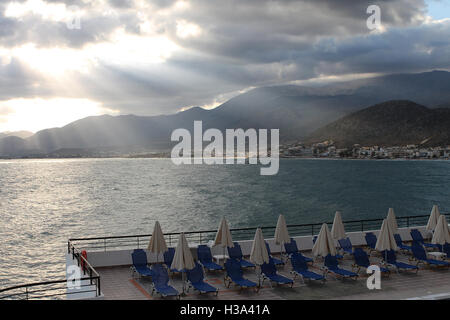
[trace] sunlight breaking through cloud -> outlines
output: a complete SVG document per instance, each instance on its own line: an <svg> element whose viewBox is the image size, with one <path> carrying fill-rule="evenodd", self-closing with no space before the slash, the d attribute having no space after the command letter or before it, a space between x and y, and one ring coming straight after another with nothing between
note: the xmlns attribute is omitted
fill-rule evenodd
<svg viewBox="0 0 450 320"><path fill-rule="evenodd" d="M113 110L103 107L101 103L85 99L69 99L61 98L45 99L38 98L34 99L16 99L0 102L0 117L3 121L0 121L0 132L5 131L15 131L25 129L35 132L42 129L63 126L76 119L103 114L117 114L119 110Z"/></svg>

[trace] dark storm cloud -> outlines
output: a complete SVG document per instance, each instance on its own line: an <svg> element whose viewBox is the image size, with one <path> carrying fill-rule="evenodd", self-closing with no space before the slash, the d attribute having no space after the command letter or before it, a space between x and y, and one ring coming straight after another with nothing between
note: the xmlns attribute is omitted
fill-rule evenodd
<svg viewBox="0 0 450 320"><path fill-rule="evenodd" d="M174 1L148 1L150 7L145 11L138 11L135 0L109 0L109 9L113 10L113 14L105 14L93 2L48 0L48 2L76 5L88 11L87 16L82 18L82 30L69 30L63 22L43 22L39 16L29 15L19 19L0 17L0 47L10 47L32 42L44 47L63 46L75 48L108 40L117 27L136 35L141 34L141 22L150 22L155 33L168 37L181 48L163 63L143 67L123 66L100 60L88 74L71 73L71 81L79 85L79 91L58 90L58 87L13 59L12 64L0 65L0 100L17 97L50 96L63 92L66 96L76 98L84 97L103 102L106 107L119 110L124 113L149 114L171 113L185 106L210 104L219 96L249 87L278 84L296 80L304 80L320 76L375 72L410 72L436 68L450 68L449 54L450 22L424 24L424 0L394 0L376 1L332 0L274 1L264 0L230 1L190 0L190 7L184 10L174 10ZM368 4L380 5L382 22L387 31L380 34L371 34L366 26ZM200 31L199 36L182 38L177 32L177 24L181 22L196 24Z"/></svg>

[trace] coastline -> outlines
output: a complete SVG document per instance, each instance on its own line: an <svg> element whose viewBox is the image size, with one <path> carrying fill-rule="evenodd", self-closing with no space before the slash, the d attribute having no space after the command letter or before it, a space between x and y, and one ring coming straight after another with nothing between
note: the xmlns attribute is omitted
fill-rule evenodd
<svg viewBox="0 0 450 320"><path fill-rule="evenodd" d="M0 157L0 161L21 160L56 160L79 159L171 159L170 155L152 154L146 155L128 155L106 156L79 156L57 157ZM374 161L383 160L388 160L397 161L401 160L418 161L439 161L437 160L445 161L449 161L450 158L446 157L432 158L408 158L404 157L392 158L387 157L385 158L380 158L338 157L321 157L299 156L286 156L282 155L284 156L279 156L279 159L293 159L316 160L376 160Z"/></svg>

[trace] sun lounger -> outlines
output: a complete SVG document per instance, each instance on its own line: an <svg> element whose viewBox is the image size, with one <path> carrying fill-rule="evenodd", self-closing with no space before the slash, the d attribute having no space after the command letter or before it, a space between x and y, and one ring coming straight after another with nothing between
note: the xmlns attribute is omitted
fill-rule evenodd
<svg viewBox="0 0 450 320"><path fill-rule="evenodd" d="M369 257L365 251L361 248L355 248L354 252L353 253L354 261L353 268L357 268L356 274L360 272L361 268L365 268L366 269L371 265L372 265L370 262ZM378 267L380 268L380 272L383 273L390 274L390 271L386 268L379 266Z"/></svg>
<svg viewBox="0 0 450 320"><path fill-rule="evenodd" d="M344 252L349 254L353 254L353 247L351 242L349 238L348 237L343 239L338 240L338 242L340 246Z"/></svg>
<svg viewBox="0 0 450 320"><path fill-rule="evenodd" d="M282 265L284 265L284 262L283 261L272 256L271 253L269 244L266 241L265 243L269 256L272 257L273 260L275 265L277 266Z"/></svg>
<svg viewBox="0 0 450 320"><path fill-rule="evenodd" d="M411 251L411 246L406 246L408 245L403 244L402 238L401 238L400 234L394 234L394 236L397 246L402 250L407 251Z"/></svg>
<svg viewBox="0 0 450 320"><path fill-rule="evenodd" d="M375 250L377 239L377 238L375 234L371 232L367 232L365 235L366 244L370 249Z"/></svg>
<svg viewBox="0 0 450 320"><path fill-rule="evenodd" d="M135 249L132 253L132 262L133 264L131 268L133 274L137 273L141 276L149 276L149 277L153 276L153 272L151 270L148 266L147 256L145 251L142 249Z"/></svg>
<svg viewBox="0 0 450 320"><path fill-rule="evenodd" d="M239 261L240 264L242 268L247 268L251 267L256 268L256 266L252 263L243 259L243 256L241 248L238 242L234 242L234 247L228 247L228 253L230 258Z"/></svg>
<svg viewBox="0 0 450 320"><path fill-rule="evenodd" d="M263 278L262 282L263 284L266 279L268 279L271 287L272 287L272 282L274 282L278 284L278 285L283 284L288 284L292 287L294 282L292 279L288 278L277 273L277 270L272 258L269 257L269 261L268 263L264 263L261 267L261 274Z"/></svg>
<svg viewBox="0 0 450 320"><path fill-rule="evenodd" d="M338 262L336 256L333 256L329 254L325 257L324 266L327 273L330 272L334 274L336 276L343 278L353 278L355 279L355 281L358 276L358 274L348 270L343 269L339 267Z"/></svg>
<svg viewBox="0 0 450 320"><path fill-rule="evenodd" d="M442 251L443 252L446 254L448 260L449 258L450 260L450 245L449 243L445 243L443 246Z"/></svg>
<svg viewBox="0 0 450 320"><path fill-rule="evenodd" d="M421 243L424 247L429 248L440 249L440 246L437 244L426 243L422 235L418 229L411 229L410 233L413 240L414 241Z"/></svg>
<svg viewBox="0 0 450 320"><path fill-rule="evenodd" d="M216 288L210 285L204 281L204 275L203 270L200 264L196 262L195 267L191 270L187 270L187 279L188 287L187 292L191 287L195 290L199 291L201 293L199 294L206 293L214 293L218 296L219 289Z"/></svg>
<svg viewBox="0 0 450 320"><path fill-rule="evenodd" d="M284 245L286 253L289 256L294 253L298 253L299 254L308 262L313 262L313 259L310 258L302 255L297 246L296 242L292 237L291 240L289 243L285 243Z"/></svg>
<svg viewBox="0 0 450 320"><path fill-rule="evenodd" d="M172 264L175 252L175 249L173 248L168 248L168 251L164 252L164 263L167 267L173 273L180 273L181 271L174 269L171 268L171 264Z"/></svg>
<svg viewBox="0 0 450 320"><path fill-rule="evenodd" d="M414 259L418 261L418 263L424 263L428 265L430 265L442 267L450 267L450 263L447 262L442 260L429 259L427 256L426 250L424 248L421 243L414 241L412 245L412 252Z"/></svg>
<svg viewBox="0 0 450 320"><path fill-rule="evenodd" d="M415 270L417 274L419 268L416 266L409 264L403 262L397 261L396 255L394 250L390 250L388 251L383 251L381 255L383 259L387 264L392 266L396 268L397 274L401 270L406 270L404 271L411 270Z"/></svg>
<svg viewBox="0 0 450 320"><path fill-rule="evenodd" d="M239 286L241 290L244 288L255 288L256 292L260 289L256 283L244 278L242 270L240 264L237 260L232 259L228 259L225 263L225 268L226 274L224 279L224 283L226 287L230 287L231 283L233 283L238 286Z"/></svg>
<svg viewBox="0 0 450 320"><path fill-rule="evenodd" d="M180 294L174 287L170 285L169 280L168 271L164 265L158 263L153 265L152 266L153 275L152 280L153 284L152 291L152 296L155 291L163 297L176 296L179 300Z"/></svg>
<svg viewBox="0 0 450 320"><path fill-rule="evenodd" d="M325 281L325 277L324 276L308 270L308 266L307 262L304 258L304 257L297 253L293 253L290 257L292 268L291 272L294 276L294 281L297 276L301 277L303 283L304 283L304 279L313 280L320 280Z"/></svg>
<svg viewBox="0 0 450 320"><path fill-rule="evenodd" d="M211 251L209 247L205 245L199 245L197 248L197 256L200 263L204 268L210 271L224 270L223 269L223 267L213 262L212 257Z"/></svg>

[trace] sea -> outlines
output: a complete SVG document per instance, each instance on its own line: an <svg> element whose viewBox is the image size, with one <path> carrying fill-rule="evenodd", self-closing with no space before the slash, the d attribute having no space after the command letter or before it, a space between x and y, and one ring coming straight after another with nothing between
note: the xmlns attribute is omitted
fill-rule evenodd
<svg viewBox="0 0 450 320"><path fill-rule="evenodd" d="M190 231L216 229L222 217L226 217L231 228L267 226L275 226L279 214L284 214L288 224L318 223L332 221L336 210L340 210L344 221L385 217L389 207L394 208L397 216L420 215L429 214L433 204L438 204L441 212L450 213L450 161L441 160L349 160L315 159L280 159L280 168L277 175L261 177L259 165L174 165L170 159L141 159L115 158L111 159L78 159L0 160L0 288L18 284L65 278L65 256L68 238L140 234L151 233L155 220L159 221L164 232Z"/></svg>

